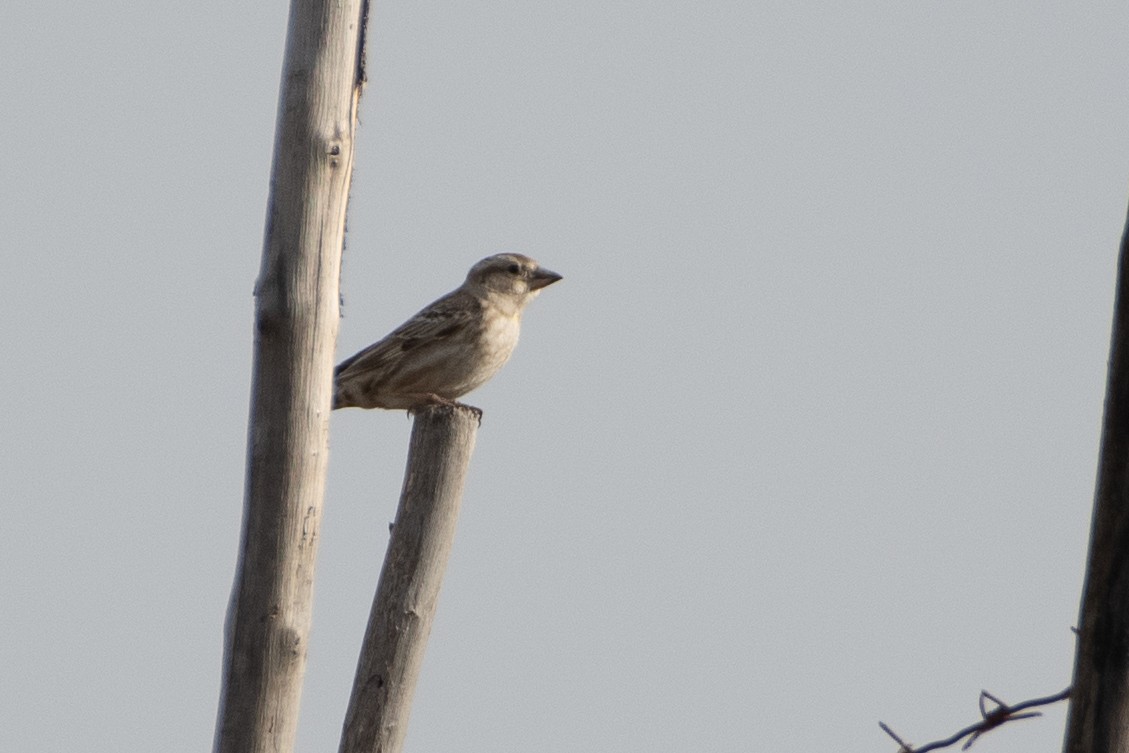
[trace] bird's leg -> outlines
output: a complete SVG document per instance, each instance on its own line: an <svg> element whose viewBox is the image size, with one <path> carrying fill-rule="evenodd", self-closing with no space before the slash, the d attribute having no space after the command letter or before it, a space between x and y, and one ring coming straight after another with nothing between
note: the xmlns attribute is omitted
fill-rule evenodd
<svg viewBox="0 0 1129 753"><path fill-rule="evenodd" d="M433 405L456 406L460 404L455 401L445 398L433 393L424 393L417 396L413 407L421 407L429 405Z"/></svg>

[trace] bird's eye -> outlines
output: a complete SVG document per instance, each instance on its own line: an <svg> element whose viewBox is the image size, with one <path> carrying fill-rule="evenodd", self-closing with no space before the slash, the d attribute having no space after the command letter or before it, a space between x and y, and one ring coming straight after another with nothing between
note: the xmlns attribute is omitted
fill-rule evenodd
<svg viewBox="0 0 1129 753"><path fill-rule="evenodd" d="M511 264L507 270L510 274L517 275L519 274L521 270L519 264Z"/></svg>

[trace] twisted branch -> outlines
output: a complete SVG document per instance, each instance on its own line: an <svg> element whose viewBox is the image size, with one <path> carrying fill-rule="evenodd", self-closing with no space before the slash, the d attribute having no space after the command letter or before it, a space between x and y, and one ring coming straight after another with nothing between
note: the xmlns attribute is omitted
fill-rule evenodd
<svg viewBox="0 0 1129 753"><path fill-rule="evenodd" d="M1043 715L1038 711L1025 711L1032 708L1051 704L1067 699L1072 689L1068 688L1054 695L1032 699L1010 706L986 691L981 691L978 703L981 716L980 721L965 728L942 740L931 742L919 747L914 747L904 741L887 725L880 721L878 726L900 745L898 753L924 753L953 745L966 737L970 738L962 745L961 750L968 750L981 735L1009 721L1035 717ZM995 705L990 708L986 705L986 700Z"/></svg>

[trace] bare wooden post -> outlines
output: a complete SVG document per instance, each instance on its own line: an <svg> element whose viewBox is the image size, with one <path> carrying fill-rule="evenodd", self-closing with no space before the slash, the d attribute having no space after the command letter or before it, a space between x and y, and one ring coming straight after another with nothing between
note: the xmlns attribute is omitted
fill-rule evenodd
<svg viewBox="0 0 1129 753"><path fill-rule="evenodd" d="M1129 753L1129 223L1121 244L1098 472L1087 571L1079 621L1079 634L1064 753Z"/></svg>
<svg viewBox="0 0 1129 753"><path fill-rule="evenodd" d="M342 736L340 753L399 753L406 735L412 697L424 655L455 530L465 478L474 443L479 414L466 407L437 406L420 409L415 416L401 497L364 639Z"/></svg>
<svg viewBox="0 0 1129 753"><path fill-rule="evenodd" d="M312 586L325 483L333 359L339 316L339 273L347 199L352 169L356 110L363 82L363 27L367 0L292 0L280 95L262 264L256 287L256 333L243 523L239 561L225 628L225 664L214 746L216 753L278 753L293 749L311 616Z"/></svg>

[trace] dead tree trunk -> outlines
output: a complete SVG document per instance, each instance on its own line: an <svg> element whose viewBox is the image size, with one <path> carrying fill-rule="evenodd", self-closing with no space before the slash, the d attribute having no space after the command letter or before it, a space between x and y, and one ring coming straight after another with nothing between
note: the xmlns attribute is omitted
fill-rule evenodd
<svg viewBox="0 0 1129 753"><path fill-rule="evenodd" d="M443 406L425 408L416 412L402 493L361 651L340 746L341 753L400 753L406 733L412 697L432 624L444 572L454 537L463 488L478 423L478 414L467 408Z"/></svg>
<svg viewBox="0 0 1129 753"><path fill-rule="evenodd" d="M1079 621L1079 634L1064 753L1129 753L1129 223L1121 242L1101 443L1088 563Z"/></svg>
<svg viewBox="0 0 1129 753"><path fill-rule="evenodd" d="M255 347L242 534L237 572L226 623L223 682L214 745L216 753L276 753L293 749L311 613L312 587L325 482L333 361L339 316L339 273L348 190L351 178L356 111L363 82L363 28L367 0L292 0L279 104L262 264L256 287Z"/></svg>

